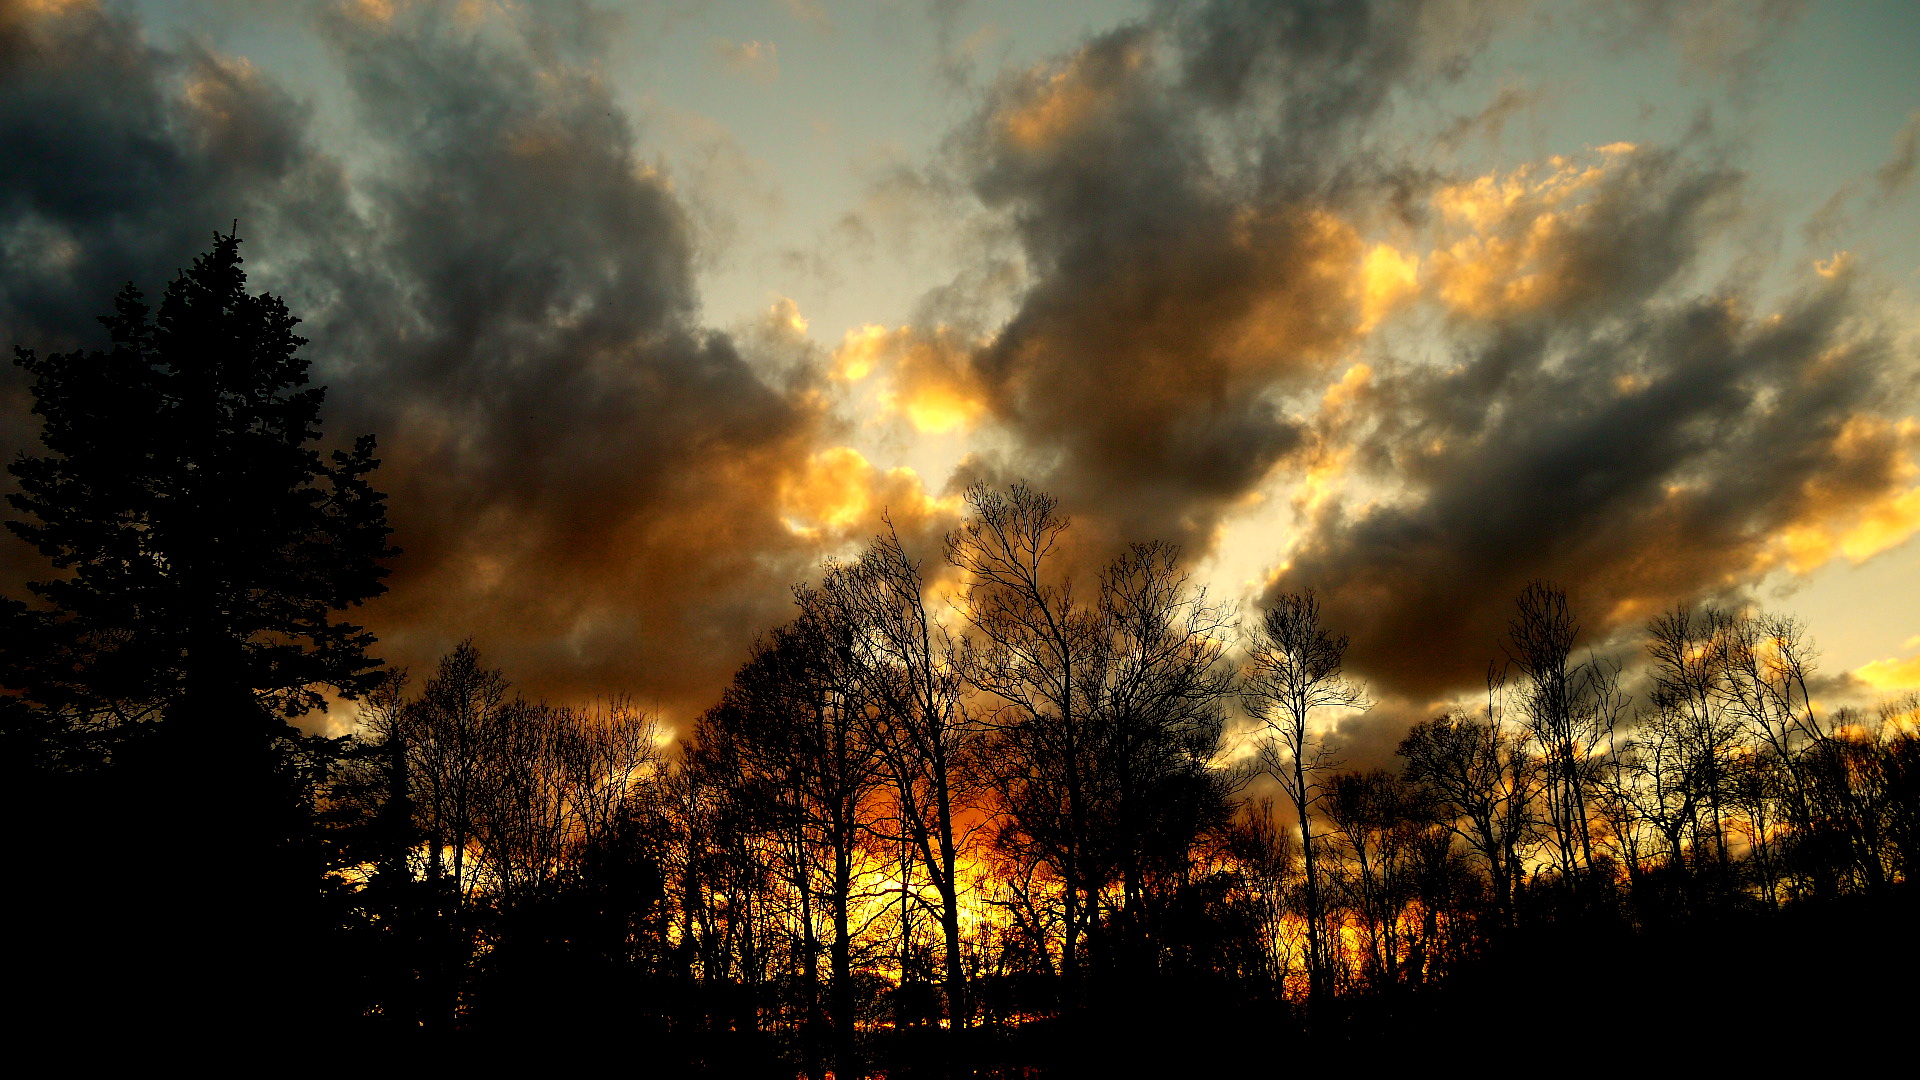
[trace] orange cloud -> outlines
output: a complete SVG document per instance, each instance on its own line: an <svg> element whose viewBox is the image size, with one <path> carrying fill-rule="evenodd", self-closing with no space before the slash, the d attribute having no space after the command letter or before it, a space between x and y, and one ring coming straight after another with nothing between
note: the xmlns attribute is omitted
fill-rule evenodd
<svg viewBox="0 0 1920 1080"><path fill-rule="evenodd" d="M1262 212L1244 210L1235 222L1231 242L1245 254L1255 275L1241 312L1209 312L1207 321L1223 320L1214 343L1230 366L1255 377L1269 377L1276 356L1324 361L1339 354L1392 307L1407 296L1408 263L1398 252L1384 244L1368 249L1355 226L1326 210ZM1194 331L1205 335L1204 323L1196 319Z"/></svg>
<svg viewBox="0 0 1920 1080"><path fill-rule="evenodd" d="M1386 315L1419 292L1419 256L1402 252L1382 242L1369 250L1361 265L1361 328L1363 332L1377 325Z"/></svg>
<svg viewBox="0 0 1920 1080"><path fill-rule="evenodd" d="M777 330L798 337L806 334L810 326L810 322L800 311L796 302L787 297L781 297L767 310L766 319Z"/></svg>
<svg viewBox="0 0 1920 1080"><path fill-rule="evenodd" d="M847 331L840 346L834 351L830 370L833 377L850 382L862 381L887 359L894 340L893 334L884 326L877 324L868 324L858 328Z"/></svg>
<svg viewBox="0 0 1920 1080"><path fill-rule="evenodd" d="M928 333L904 325L892 330L874 323L849 331L833 354L830 370L835 378L856 383L881 370L887 384L881 395L881 408L888 415L904 417L918 432L940 434L972 428L988 410L988 401L969 373L967 344L947 327L936 327Z"/></svg>
<svg viewBox="0 0 1920 1080"><path fill-rule="evenodd" d="M998 122L1013 143L1030 151L1055 145L1072 132L1085 126L1118 98L1116 83L1140 70L1145 60L1144 50L1136 46L1121 50L1117 65L1105 52L1085 51L1076 54L1065 66L1045 76L1033 71L1015 101L1002 111Z"/></svg>
<svg viewBox="0 0 1920 1080"><path fill-rule="evenodd" d="M73 10L83 8L90 9L98 7L98 0L20 0L16 7L30 15L57 16Z"/></svg>
<svg viewBox="0 0 1920 1080"><path fill-rule="evenodd" d="M1920 530L1920 485L1914 485L1920 469L1908 454L1920 439L1920 425L1911 419L1894 422L1878 416L1860 415L1850 418L1829 446L1835 469L1807 482L1803 491L1806 507L1800 519L1779 533L1761 556L1762 567L1783 564L1796 574L1805 574L1840 556L1857 565L1906 541ZM1875 497L1862 498L1858 486L1862 479L1881 488Z"/></svg>
<svg viewBox="0 0 1920 1080"><path fill-rule="evenodd" d="M906 531L913 531L929 519L959 514L959 498L937 499L929 495L916 470L903 467L881 470L855 449L840 445L813 453L782 481L777 496L781 520L793 535L828 544L855 540L878 530L884 512Z"/></svg>
<svg viewBox="0 0 1920 1080"><path fill-rule="evenodd" d="M972 427L985 410L985 401L952 387L940 385L925 385L915 388L900 407L917 431L930 434L941 434Z"/></svg>
<svg viewBox="0 0 1920 1080"><path fill-rule="evenodd" d="M1441 217L1443 233L1450 232L1458 238L1442 241L1428 259L1438 296L1453 311L1476 318L1488 319L1541 307L1576 294L1583 286L1566 256L1566 240L1590 215L1592 190L1634 156L1633 144L1615 143L1597 150L1607 158L1598 164L1582 164L1558 155L1549 158L1544 169L1529 164L1507 173L1496 172L1438 190L1432 200Z"/></svg>

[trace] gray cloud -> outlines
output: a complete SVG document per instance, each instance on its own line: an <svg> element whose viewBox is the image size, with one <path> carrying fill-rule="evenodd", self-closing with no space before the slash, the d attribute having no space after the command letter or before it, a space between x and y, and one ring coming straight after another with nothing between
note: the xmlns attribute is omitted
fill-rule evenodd
<svg viewBox="0 0 1920 1080"><path fill-rule="evenodd" d="M988 209L1006 220L1030 279L1011 316L972 361L970 375L1020 449L1009 463L1122 535L1160 535L1205 550L1222 513L1303 444L1303 423L1288 407L1351 343L1363 315L1355 278L1363 248L1337 212L1404 199L1405 170L1384 167L1363 149L1367 123L1395 90L1454 73L1476 46L1486 12L1403 4L1225 3L1163 7L1148 22L1104 33L1053 65L1004 77L951 148L953 167Z"/></svg>
<svg viewBox="0 0 1920 1080"><path fill-rule="evenodd" d="M303 111L249 65L196 48L170 52L152 46L132 21L93 5L76 5L56 17L36 15L35 5L6 0L0 7L0 157L9 163L0 184L0 250L6 251L7 273L0 277L0 333L14 340L66 345L91 337L102 302L128 280L147 283L165 279L236 218L299 214L326 197L335 178L305 143Z"/></svg>
<svg viewBox="0 0 1920 1080"><path fill-rule="evenodd" d="M1473 683L1498 648L1514 595L1532 578L1566 585L1595 638L1637 623L1674 600L1737 591L1796 556L1779 542L1789 528L1838 520L1904 490L1910 441L1886 414L1899 388L1888 378L1892 350L1843 265L1770 310L1758 310L1741 281L1698 292L1684 287L1705 243L1725 224L1737 194L1737 176L1678 154L1642 151L1610 174L1553 248L1544 276L1562 281L1524 310L1458 314L1449 329L1457 350L1449 363L1386 362L1354 412L1355 428L1329 436L1356 447L1361 474L1393 479L1405 489L1385 504L1333 503L1318 517L1275 588L1317 587L1331 619L1354 634L1353 661L1397 691L1430 694Z"/></svg>
<svg viewBox="0 0 1920 1080"><path fill-rule="evenodd" d="M1890 198L1905 188L1914 176L1917 161L1920 157L1920 110L1916 110L1894 138L1895 152L1874 174L1882 200Z"/></svg>
<svg viewBox="0 0 1920 1080"><path fill-rule="evenodd" d="M897 175L894 203L981 210L953 231L981 251L915 314L919 348L893 375L978 402L991 433L952 479L1026 477L1066 498L1090 557L1112 538L1169 538L1200 554L1249 493L1276 492L1335 459L1366 489L1316 503L1277 587L1318 587L1333 622L1354 634L1353 664L1402 719L1430 696L1477 685L1520 584L1541 576L1569 585L1596 635L1637 622L1650 604L1739 588L1840 542L1831 531L1903 491L1912 436L1892 420L1903 392L1868 289L1841 263L1793 296L1772 300L1707 256L1743 220L1739 174L1708 155L1644 149L1610 158L1575 203L1505 211L1482 232L1532 261L1477 285L1443 250L1428 254L1420 307L1451 350L1439 360L1398 355L1367 332L1373 312L1360 280L1369 229L1424 236L1453 227L1435 201L1457 181L1382 135L1396 102L1466 71L1505 4L1222 2L1163 6L1049 64L992 81L933 169ZM785 616L788 584L890 503L908 535L929 542L940 522L908 482L822 450L840 439L821 357L778 324L734 338L702 326L694 275L710 245L698 193L676 192L653 170L598 64L609 23L585 3L464 22L427 3L382 19L323 5L312 21L349 92L350 160L321 146L306 106L250 65L201 45L158 46L127 17L84 5L55 14L0 0L0 159L0 333L42 349L95 339L91 318L127 278L154 289L238 217L255 279L304 314L334 433L379 432L402 557L389 594L367 614L390 658L417 665L469 633L534 692L568 697L628 688L685 710L703 705L755 631ZM1336 411L1322 395L1357 356L1373 365ZM7 382L6 445L30 439L17 384ZM900 209L879 197L847 220L856 235ZM1345 734L1372 760L1392 741L1366 725ZM785 519L812 504L837 523L809 530ZM1509 93L1472 124L1492 125L1522 101ZM1673 11L1649 8L1641 25L1673 24Z"/></svg>
<svg viewBox="0 0 1920 1080"><path fill-rule="evenodd" d="M825 422L805 365L763 372L728 338L698 326L693 233L681 203L637 155L633 131L593 65L590 36L539 18L469 27L428 6L381 19L329 8L321 29L353 93L361 141L354 174L310 146L305 110L253 68L202 49L153 46L129 20L88 10L42 19L12 8L0 23L13 57L0 106L0 144L30 151L8 156L31 164L0 184L0 231L65 235L73 254L56 280L40 267L9 267L0 284L8 336L44 347L91 338L88 322L127 277L155 288L233 218L242 218L256 284L288 295L329 392L329 430L379 432L401 557L386 596L367 613L389 658L417 664L471 633L534 692L566 696L628 689L684 709L699 707L757 629L784 615L787 583L807 573L816 547L780 521L781 486L807 461Z"/></svg>
<svg viewBox="0 0 1920 1080"><path fill-rule="evenodd" d="M1720 160L1704 120L1687 136L1695 151L1608 149L1583 167L1556 161L1510 183L1561 185L1528 211L1483 208L1486 247L1432 253L1420 280L1430 324L1451 351L1442 363L1396 356L1365 335L1358 225L1397 224L1430 236L1456 227L1433 212L1465 180L1433 172L1417 147L1394 149L1379 134L1396 94L1446 81L1466 69L1485 42L1495 5L1168 4L1145 23L1101 34L1053 64L1003 78L952 145L952 166L1006 226L1028 276L1011 315L963 365L1011 445L967 462L964 478L1026 476L1058 492L1100 531L1174 538L1204 552L1218 523L1247 493L1304 479L1306 467L1342 459L1363 490L1318 506L1274 588L1320 588L1331 620L1354 633L1354 666L1393 697L1421 699L1479 685L1520 587L1533 577L1559 580L1574 592L1596 641L1683 597L1740 593L1775 568L1805 569L1850 542L1837 532L1905 491L1912 440L1895 421L1905 398L1888 375L1895 358L1872 297L1843 264L1787 298L1763 293L1751 265L1722 272L1717 253L1740 245L1742 177ZM1795 14L1788 3L1710 28L1661 6L1627 13L1637 26L1678 33L1740 80ZM1356 354L1375 363L1342 411L1313 420L1321 392Z"/></svg>
<svg viewBox="0 0 1920 1080"><path fill-rule="evenodd" d="M324 232L340 194L340 174L307 145L304 110L248 65L194 46L172 51L154 47L133 21L109 9L78 4L52 15L17 0L0 0L0 160L8 163L0 172L0 342L48 350L98 342L101 331L94 319L129 280L152 292L209 245L213 232L243 217L254 236L300 221L299 233ZM0 371L0 446L10 452L27 447L37 434L19 374L10 364ZM47 571L24 544L0 544L0 575L13 584Z"/></svg>
<svg viewBox="0 0 1920 1080"><path fill-rule="evenodd" d="M1652 35L1670 39L1678 47L1688 74L1698 73L1723 82L1738 100L1746 101L1764 74L1767 57L1810 5L1806 0L1606 0L1587 5L1577 13L1589 32L1621 49L1637 47Z"/></svg>

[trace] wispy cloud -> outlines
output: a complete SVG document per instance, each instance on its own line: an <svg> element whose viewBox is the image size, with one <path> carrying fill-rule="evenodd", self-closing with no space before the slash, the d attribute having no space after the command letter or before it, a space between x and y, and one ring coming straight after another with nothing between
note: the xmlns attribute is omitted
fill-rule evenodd
<svg viewBox="0 0 1920 1080"><path fill-rule="evenodd" d="M712 43L713 56L728 72L743 76L760 85L770 85L778 80L780 72L777 44L771 41L757 40L740 41L716 40Z"/></svg>

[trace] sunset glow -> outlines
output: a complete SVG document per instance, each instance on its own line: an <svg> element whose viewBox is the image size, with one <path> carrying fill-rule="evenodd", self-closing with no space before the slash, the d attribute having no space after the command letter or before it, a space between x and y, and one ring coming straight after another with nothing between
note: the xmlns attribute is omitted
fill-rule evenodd
<svg viewBox="0 0 1920 1080"><path fill-rule="evenodd" d="M35 830L24 864L63 867L43 896L48 1001L158 1000L201 939L237 1027L277 1032L274 1010L420 1049L499 1030L531 1043L578 1020L697 1075L896 1076L962 1058L984 1075L1227 1075L1175 1045L1204 1026L1367 1049L1459 1007L1460 987L1577 987L1523 1032L1657 1012L1599 999L1643 974L1722 1003L1771 955L1852 978L1808 949L1682 950L1719 924L1790 936L1833 920L1907 925L1920 835L1920 9L1902 0L1271 0L274 1L0 0L0 336L17 358L0 390L10 532L0 550L0 786ZM106 844L133 852L112 882L77 853ZM192 1032L190 995L140 1023Z"/></svg>

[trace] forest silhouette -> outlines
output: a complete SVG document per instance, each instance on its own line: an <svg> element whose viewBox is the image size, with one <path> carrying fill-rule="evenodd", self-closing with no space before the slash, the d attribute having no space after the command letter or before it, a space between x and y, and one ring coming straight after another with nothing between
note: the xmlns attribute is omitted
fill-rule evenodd
<svg viewBox="0 0 1920 1080"><path fill-rule="evenodd" d="M424 673L383 667L373 635L344 616L381 592L392 549L372 436L329 453L293 316L276 297L249 293L231 232L169 285L156 309L129 286L105 318L109 347L43 356L22 348L44 450L14 461L13 530L57 571L5 606L0 778L14 839L16 1030L67 1053L304 1054L394 1071L410 1062L617 1061L639 1073L824 1077L1222 1074L1289 1063L1530 1060L1711 1056L1800 1027L1841 1051L1895 1040L1908 997L1884 986L1919 960L1910 877L1920 858L1920 696L1829 712L1807 628L1768 611L1683 603L1651 619L1633 653L1590 651L1567 592L1538 581L1519 594L1480 704L1423 720L1399 742L1397 770L1348 768L1335 732L1370 703L1312 592L1285 593L1241 614L1190 582L1176 547L1146 538L1089 565L1056 498L1027 486L968 488L963 518L938 551L915 553L892 528L795 588L792 619L762 632L718 701L676 736L627 698L564 705L524 699L484 657L485 625ZM324 739L295 724L330 701L357 717L353 735Z"/></svg>

